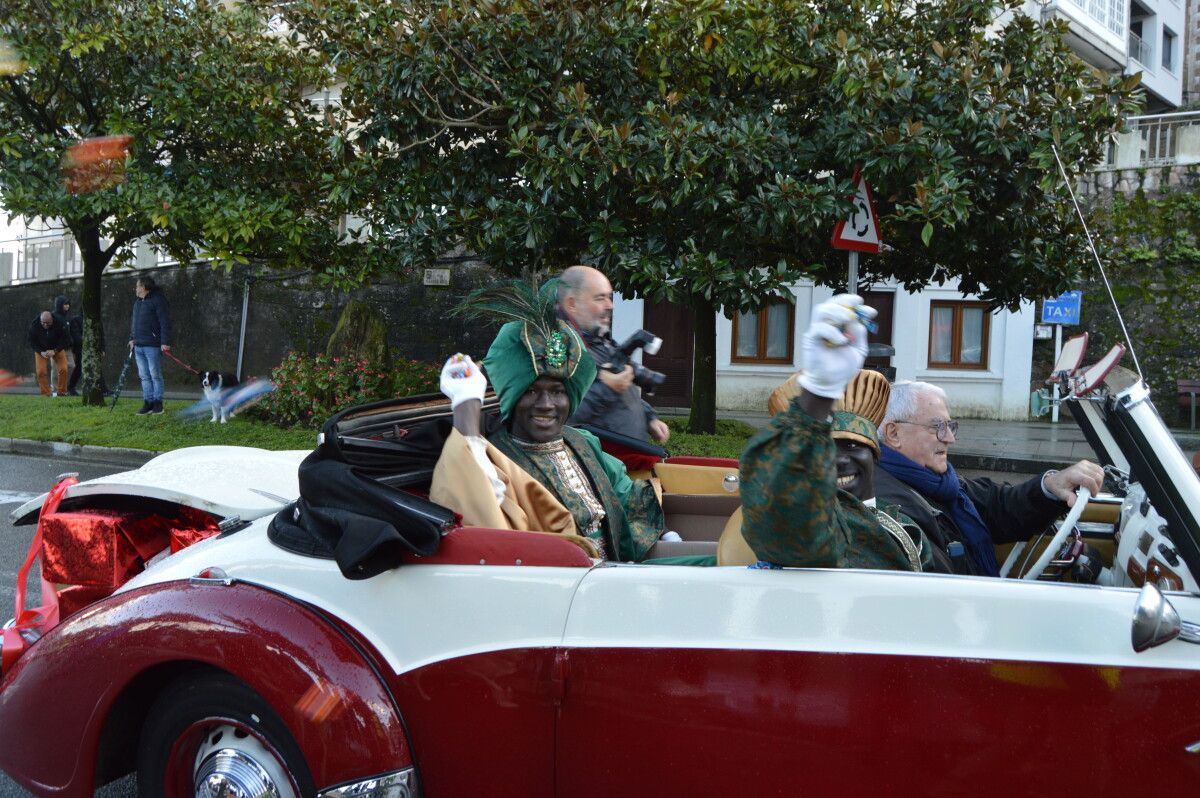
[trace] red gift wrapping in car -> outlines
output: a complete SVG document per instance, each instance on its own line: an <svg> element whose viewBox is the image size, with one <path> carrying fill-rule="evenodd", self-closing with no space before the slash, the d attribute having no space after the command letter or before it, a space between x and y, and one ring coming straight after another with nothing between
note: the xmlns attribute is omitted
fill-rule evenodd
<svg viewBox="0 0 1200 798"><path fill-rule="evenodd" d="M171 521L158 516L117 510L92 509L73 512L54 513L43 519L42 564L44 578L53 582L113 589L123 584L143 569L144 562L169 545Z"/></svg>
<svg viewBox="0 0 1200 798"><path fill-rule="evenodd" d="M210 514L193 508L185 507L179 507L179 518L175 520L170 531L170 549L172 554L209 537L219 533L218 521Z"/></svg>

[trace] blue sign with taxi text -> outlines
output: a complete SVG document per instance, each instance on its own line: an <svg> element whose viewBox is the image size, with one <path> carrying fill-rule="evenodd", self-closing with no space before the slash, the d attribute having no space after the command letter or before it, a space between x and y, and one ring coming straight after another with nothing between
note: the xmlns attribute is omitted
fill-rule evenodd
<svg viewBox="0 0 1200 798"><path fill-rule="evenodd" d="M1077 290L1066 292L1054 299L1043 300L1041 324L1079 325L1080 321L1082 297L1082 291Z"/></svg>

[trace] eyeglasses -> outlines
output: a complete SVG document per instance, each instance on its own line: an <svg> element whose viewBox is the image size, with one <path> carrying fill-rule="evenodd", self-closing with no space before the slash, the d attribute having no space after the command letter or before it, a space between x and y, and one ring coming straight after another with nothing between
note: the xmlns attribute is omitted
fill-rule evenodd
<svg viewBox="0 0 1200 798"><path fill-rule="evenodd" d="M956 435L959 425L957 421L950 421L940 420L927 424L915 422L896 420L894 423L911 425L923 427L934 430L936 438L940 441L947 442L947 431L951 435Z"/></svg>

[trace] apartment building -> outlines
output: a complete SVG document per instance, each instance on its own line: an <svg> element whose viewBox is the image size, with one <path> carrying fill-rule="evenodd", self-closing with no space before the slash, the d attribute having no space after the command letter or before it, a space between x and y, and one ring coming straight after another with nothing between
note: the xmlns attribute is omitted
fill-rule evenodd
<svg viewBox="0 0 1200 798"><path fill-rule="evenodd" d="M83 275L83 265L79 250L71 234L59 224L39 219L29 221L0 212L0 285L24 283L39 280L52 280Z"/></svg>
<svg viewBox="0 0 1200 798"><path fill-rule="evenodd" d="M1104 71L1132 74L1140 72L1147 94L1146 113L1158 114L1174 110L1183 103L1183 83L1187 8L1182 0L1053 0L1046 2L1027 0L1023 12L1044 19L1058 19L1066 21L1069 27L1067 42L1083 60Z"/></svg>

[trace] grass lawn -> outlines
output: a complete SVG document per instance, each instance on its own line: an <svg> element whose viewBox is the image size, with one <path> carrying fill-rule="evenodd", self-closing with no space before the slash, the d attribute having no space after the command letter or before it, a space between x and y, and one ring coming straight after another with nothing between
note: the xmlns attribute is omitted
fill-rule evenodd
<svg viewBox="0 0 1200 798"><path fill-rule="evenodd" d="M671 431L671 436L666 445L671 455L676 456L684 455L697 456L738 458L755 429L743 422L731 420L718 420L716 433L712 435L699 435L686 433L686 429L688 421L687 417L663 417Z"/></svg>
<svg viewBox="0 0 1200 798"><path fill-rule="evenodd" d="M237 416L223 425L210 423L208 412L199 420L185 418L178 412L193 405L185 401L166 401L163 415L139 416L135 414L142 404L140 398L123 397L111 412L108 405L101 407L84 406L78 397L49 398L38 395L9 395L0 396L0 437L48 441L61 441L74 444L162 451L197 445L240 445L276 450L314 448L316 432L312 430L284 430Z"/></svg>
<svg viewBox="0 0 1200 798"><path fill-rule="evenodd" d="M304 429L286 430L239 416L231 419L225 425L209 423L207 410L200 419L189 419L179 412L193 405L185 401L166 401L164 414L155 416L136 416L142 401L132 397L121 398L114 409L86 406L76 397L45 398L39 395L0 395L0 437L46 441L60 441L74 444L162 451L197 445L241 445L274 450L314 448L316 431ZM694 435L686 433L687 418L667 417L665 421L673 432L667 446L672 455L738 457L754 430L749 425L735 421L719 421L715 435Z"/></svg>

